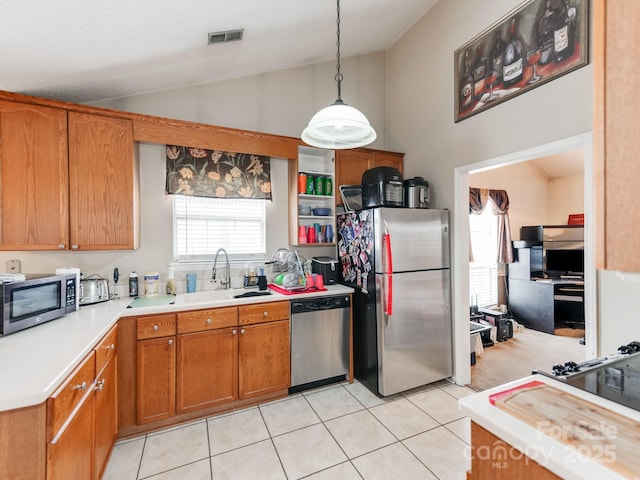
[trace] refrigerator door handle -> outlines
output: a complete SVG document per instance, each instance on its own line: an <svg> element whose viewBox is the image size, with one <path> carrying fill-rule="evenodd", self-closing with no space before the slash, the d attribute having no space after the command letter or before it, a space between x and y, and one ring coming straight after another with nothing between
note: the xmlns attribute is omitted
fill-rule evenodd
<svg viewBox="0 0 640 480"><path fill-rule="evenodd" d="M391 246L391 238L389 233L385 233L383 236L383 292L384 312L387 317L387 325L388 323L388 317L392 316L393 306L393 278L392 271L393 273Z"/></svg>

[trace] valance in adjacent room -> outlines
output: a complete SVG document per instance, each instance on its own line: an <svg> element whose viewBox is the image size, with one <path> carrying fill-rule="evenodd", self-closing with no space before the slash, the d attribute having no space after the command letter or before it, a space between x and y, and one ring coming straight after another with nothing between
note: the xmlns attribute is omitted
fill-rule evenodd
<svg viewBox="0 0 640 480"><path fill-rule="evenodd" d="M479 215L489 203L491 203L492 211L498 218L498 254L497 263L513 263L514 259L511 244L510 226L508 213L509 207L509 198L506 190L498 190L474 188L469 188L469 213ZM472 260L472 249L470 254Z"/></svg>
<svg viewBox="0 0 640 480"><path fill-rule="evenodd" d="M270 158L265 156L227 152L190 147L171 145L166 145L166 185L165 190L167 194L222 198L246 198L271 200Z"/></svg>

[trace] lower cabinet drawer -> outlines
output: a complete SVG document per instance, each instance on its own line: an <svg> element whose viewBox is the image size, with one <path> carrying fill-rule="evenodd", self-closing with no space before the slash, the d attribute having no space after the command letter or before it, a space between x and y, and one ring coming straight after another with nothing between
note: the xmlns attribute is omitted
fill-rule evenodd
<svg viewBox="0 0 640 480"><path fill-rule="evenodd" d="M282 301L280 302L274 302L251 305L246 305L239 307L239 325L245 325L289 319L290 315L290 301Z"/></svg>
<svg viewBox="0 0 640 480"><path fill-rule="evenodd" d="M118 324L115 325L103 338L95 348L96 356L96 373L99 374L103 369L107 363L115 354L117 347Z"/></svg>
<svg viewBox="0 0 640 480"><path fill-rule="evenodd" d="M68 378L47 401L47 442L50 442L58 433L60 429L65 423L73 411L84 396L91 393L95 376L95 353L92 351Z"/></svg>
<svg viewBox="0 0 640 480"><path fill-rule="evenodd" d="M136 338L139 340L164 337L175 335L176 331L176 314L160 314L150 316L137 318L137 333Z"/></svg>

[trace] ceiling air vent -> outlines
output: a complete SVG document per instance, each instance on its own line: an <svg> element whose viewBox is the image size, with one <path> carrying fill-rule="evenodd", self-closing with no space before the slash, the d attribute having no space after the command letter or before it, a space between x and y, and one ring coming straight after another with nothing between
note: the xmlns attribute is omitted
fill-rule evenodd
<svg viewBox="0 0 640 480"><path fill-rule="evenodd" d="M208 45L223 43L234 41L241 40L243 36L244 29L238 29L234 30L219 32L208 33Z"/></svg>

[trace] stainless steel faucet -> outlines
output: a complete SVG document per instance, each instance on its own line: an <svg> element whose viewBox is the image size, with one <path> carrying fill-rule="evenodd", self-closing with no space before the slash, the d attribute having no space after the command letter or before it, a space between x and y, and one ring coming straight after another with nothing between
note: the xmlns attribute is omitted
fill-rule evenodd
<svg viewBox="0 0 640 480"><path fill-rule="evenodd" d="M226 280L221 280L220 283L226 289L230 289L230 267L228 255L225 249L221 248L215 253L214 264L212 271L211 282L215 282L217 273L216 271L218 256L221 252L225 254L224 255L226 260Z"/></svg>

